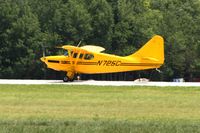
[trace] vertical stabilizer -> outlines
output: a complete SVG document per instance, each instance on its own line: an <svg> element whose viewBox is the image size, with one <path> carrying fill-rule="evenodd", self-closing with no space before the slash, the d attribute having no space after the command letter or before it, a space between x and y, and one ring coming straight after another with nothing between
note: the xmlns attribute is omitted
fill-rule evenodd
<svg viewBox="0 0 200 133"><path fill-rule="evenodd" d="M164 40L161 36L157 35L155 35L152 39L147 42L144 46L134 53L135 54L130 55L130 57L138 57L142 59L143 60L150 60L148 61L158 62L162 64L164 63Z"/></svg>

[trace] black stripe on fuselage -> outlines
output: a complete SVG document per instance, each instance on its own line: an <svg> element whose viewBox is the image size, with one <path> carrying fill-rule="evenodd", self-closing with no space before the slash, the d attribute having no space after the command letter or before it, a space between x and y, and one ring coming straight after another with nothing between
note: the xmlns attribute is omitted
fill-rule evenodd
<svg viewBox="0 0 200 133"><path fill-rule="evenodd" d="M148 63L122 63L118 66L159 66L162 64ZM101 65L98 65L98 62L83 62L79 61L78 63L77 61L77 65L95 65L98 66L96 65L101 66ZM63 63L62 62L61 60L62 65L63 64L67 64L71 64L71 61L66 61ZM52 62L59 63L59 61L58 61L54 61ZM105 66L107 65L102 65L104 66Z"/></svg>
<svg viewBox="0 0 200 133"><path fill-rule="evenodd" d="M149 63L121 63L120 66L158 66L162 64Z"/></svg>
<svg viewBox="0 0 200 133"><path fill-rule="evenodd" d="M55 60L48 60L49 63L59 63L59 61Z"/></svg>
<svg viewBox="0 0 200 133"><path fill-rule="evenodd" d="M70 64L70 61L61 61L61 64Z"/></svg>
<svg viewBox="0 0 200 133"><path fill-rule="evenodd" d="M77 62L77 65L97 65L97 62Z"/></svg>

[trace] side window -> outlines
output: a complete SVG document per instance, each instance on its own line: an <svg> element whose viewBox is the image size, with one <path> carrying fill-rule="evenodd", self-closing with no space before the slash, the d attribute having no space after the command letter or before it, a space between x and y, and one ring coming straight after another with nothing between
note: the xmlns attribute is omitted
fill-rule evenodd
<svg viewBox="0 0 200 133"><path fill-rule="evenodd" d="M76 58L78 54L79 53L74 53L73 56L73 58Z"/></svg>
<svg viewBox="0 0 200 133"><path fill-rule="evenodd" d="M80 54L79 57L79 59L82 59L83 58L83 54Z"/></svg>
<svg viewBox="0 0 200 133"><path fill-rule="evenodd" d="M92 54L85 54L84 59L87 60L92 60L94 57L94 55Z"/></svg>

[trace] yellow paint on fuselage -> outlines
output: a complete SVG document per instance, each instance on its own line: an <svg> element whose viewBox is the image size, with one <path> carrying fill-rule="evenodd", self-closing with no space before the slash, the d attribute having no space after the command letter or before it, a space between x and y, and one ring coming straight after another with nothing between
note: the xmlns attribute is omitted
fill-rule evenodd
<svg viewBox="0 0 200 133"><path fill-rule="evenodd" d="M83 49L80 47L76 47L67 45L62 47L63 49L68 50L68 54L67 56L63 55L57 56L49 56L41 58L42 61L46 63L48 67L57 71L62 71L69 72L90 74L105 73L123 72L128 71L143 70L148 69L159 68L164 62L164 42L162 37L157 35L158 36L155 36L148 42L139 50L135 53L131 55L123 57L99 52L85 49ZM83 55L81 59L79 58L82 54ZM96 46L91 46L94 47Z"/></svg>

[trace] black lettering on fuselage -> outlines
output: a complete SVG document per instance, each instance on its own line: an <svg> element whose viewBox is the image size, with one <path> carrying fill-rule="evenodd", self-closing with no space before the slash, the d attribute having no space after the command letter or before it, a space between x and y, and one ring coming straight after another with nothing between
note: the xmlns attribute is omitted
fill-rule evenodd
<svg viewBox="0 0 200 133"><path fill-rule="evenodd" d="M109 60L106 65L107 66L111 66L112 61Z"/></svg>
<svg viewBox="0 0 200 133"><path fill-rule="evenodd" d="M99 60L97 63L98 66L120 66L121 62L121 61L105 60Z"/></svg>
<svg viewBox="0 0 200 133"><path fill-rule="evenodd" d="M97 64L98 65L100 66L101 65L103 61L98 61Z"/></svg>
<svg viewBox="0 0 200 133"><path fill-rule="evenodd" d="M121 61L117 61L116 63L116 67L117 66L121 65Z"/></svg>
<svg viewBox="0 0 200 133"><path fill-rule="evenodd" d="M116 66L116 62L118 61L112 61L111 66Z"/></svg>

